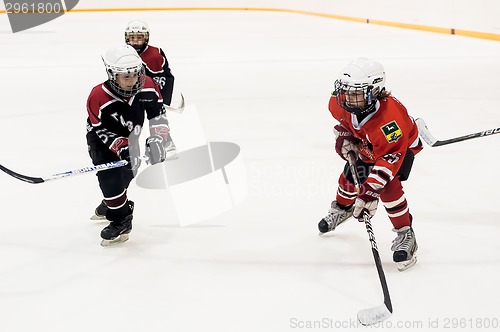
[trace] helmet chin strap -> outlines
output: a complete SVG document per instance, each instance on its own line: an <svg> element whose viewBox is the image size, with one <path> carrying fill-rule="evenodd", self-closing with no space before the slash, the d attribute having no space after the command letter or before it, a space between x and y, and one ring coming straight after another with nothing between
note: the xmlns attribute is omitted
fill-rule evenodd
<svg viewBox="0 0 500 332"><path fill-rule="evenodd" d="M373 90L373 86L368 86L367 89L365 96L366 104L369 105L365 108L356 107L352 107L348 106L346 101L343 107L345 109L349 112L358 116L365 116L375 111L376 104L376 100L373 95L372 90Z"/></svg>
<svg viewBox="0 0 500 332"><path fill-rule="evenodd" d="M373 100L373 96L372 91L373 87L372 86L368 86L366 94L366 98L367 102L368 105L372 105Z"/></svg>
<svg viewBox="0 0 500 332"><path fill-rule="evenodd" d="M368 115L374 111L375 111L376 103L374 102L364 109L356 107L351 107L345 104L344 106L341 106L350 113L351 113L357 116L364 116Z"/></svg>

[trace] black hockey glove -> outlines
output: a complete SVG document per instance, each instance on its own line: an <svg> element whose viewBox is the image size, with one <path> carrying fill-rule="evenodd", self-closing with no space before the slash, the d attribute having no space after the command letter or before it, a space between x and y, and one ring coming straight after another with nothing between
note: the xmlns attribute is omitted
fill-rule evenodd
<svg viewBox="0 0 500 332"><path fill-rule="evenodd" d="M166 158L165 141L162 136L156 135L151 135L146 141L146 152L145 150L146 155L149 159L149 163L152 165L163 162Z"/></svg>
<svg viewBox="0 0 500 332"><path fill-rule="evenodd" d="M124 167L130 168L129 169L134 171L138 169L139 168L141 163L141 159L136 155L131 156L129 148L129 146L126 146L119 150L119 157L121 160L125 160L129 163Z"/></svg>

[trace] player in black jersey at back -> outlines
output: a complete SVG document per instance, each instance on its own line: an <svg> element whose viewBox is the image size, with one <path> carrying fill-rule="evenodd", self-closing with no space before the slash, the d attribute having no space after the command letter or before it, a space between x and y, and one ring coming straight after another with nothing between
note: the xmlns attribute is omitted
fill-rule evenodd
<svg viewBox="0 0 500 332"><path fill-rule="evenodd" d="M171 102L174 85L174 76L172 75L166 55L162 49L149 44L150 31L149 26L144 22L135 20L128 23L124 34L126 44L131 45L138 53L142 59L146 75L152 78L159 86L163 99L163 103L170 106ZM176 148L170 136L169 137L167 148L167 160L173 159L177 158Z"/></svg>

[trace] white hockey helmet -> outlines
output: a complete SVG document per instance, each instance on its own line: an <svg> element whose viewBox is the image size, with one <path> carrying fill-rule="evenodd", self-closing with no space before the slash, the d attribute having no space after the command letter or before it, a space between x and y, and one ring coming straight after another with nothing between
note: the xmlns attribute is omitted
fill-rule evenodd
<svg viewBox="0 0 500 332"><path fill-rule="evenodd" d="M146 42L137 49L139 53L139 51L144 49L148 43L149 41L150 30L148 25L145 22L137 20L133 20L128 23L124 33L125 39L126 44L130 44L130 36L134 34L142 34L144 38L145 41Z"/></svg>
<svg viewBox="0 0 500 332"><path fill-rule="evenodd" d="M334 90L334 95L336 95L337 103L343 108L349 112L358 115L370 113L375 109L375 104L378 98L384 90L385 78L385 72L383 66L378 62L363 58L358 58L347 65L341 72L338 79L335 81Z"/></svg>
<svg viewBox="0 0 500 332"><path fill-rule="evenodd" d="M142 60L134 48L129 45L123 45L125 46L116 47L108 50L102 57L108 76L108 80L110 85L114 91L123 97L130 97L135 95L144 87L145 81L145 73ZM137 74L137 81L132 88L128 89L122 88L117 81L117 76L121 74Z"/></svg>

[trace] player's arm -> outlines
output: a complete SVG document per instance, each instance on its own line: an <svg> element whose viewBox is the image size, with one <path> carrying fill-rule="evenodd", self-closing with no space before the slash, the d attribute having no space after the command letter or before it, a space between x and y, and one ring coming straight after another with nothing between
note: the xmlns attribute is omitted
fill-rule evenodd
<svg viewBox="0 0 500 332"><path fill-rule="evenodd" d="M92 129L103 143L114 153L119 157L120 155L120 151L129 145L128 138L119 135L110 129L106 124L109 120L105 118L113 116L106 113L106 105L100 105L97 99L90 95L87 103L87 110L91 127Z"/></svg>
<svg viewBox="0 0 500 332"><path fill-rule="evenodd" d="M168 122L165 110L162 106L159 113L154 117L150 119L149 120L149 127L150 135L157 135L162 137L165 141L168 139L169 133L169 129Z"/></svg>
<svg viewBox="0 0 500 332"><path fill-rule="evenodd" d="M169 130L167 118L162 104L160 110L162 111L158 115L153 118L149 119L149 127L150 135L146 141L146 155L149 159L149 162L154 165L154 164L162 162L166 159L166 152L167 140L169 136Z"/></svg>
<svg viewBox="0 0 500 332"><path fill-rule="evenodd" d="M153 88L148 90L150 97L146 105L146 113L149 123L150 136L146 140L146 155L149 159L149 163L154 164L162 162L166 159L166 152L167 140L169 136L169 131L168 120L166 115L166 111L163 105L159 86L155 84Z"/></svg>
<svg viewBox="0 0 500 332"><path fill-rule="evenodd" d="M146 109L146 114L149 124L150 135L158 135L162 136L166 140L168 137L169 128L168 125L168 121L165 109L163 105L163 99L161 93L160 88L157 84L153 84L150 80L151 83L147 83L143 91L148 93L148 99L149 101L145 103Z"/></svg>

